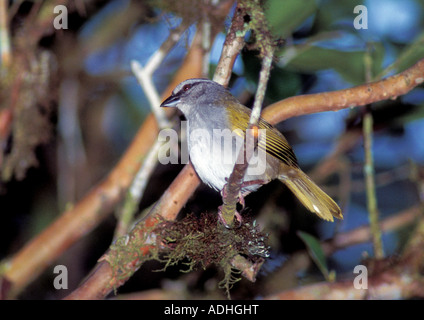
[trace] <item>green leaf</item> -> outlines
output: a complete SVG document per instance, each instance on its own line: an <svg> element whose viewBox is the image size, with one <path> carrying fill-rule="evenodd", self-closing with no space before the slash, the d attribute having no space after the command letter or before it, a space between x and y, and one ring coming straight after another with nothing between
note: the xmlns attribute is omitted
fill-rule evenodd
<svg viewBox="0 0 424 320"><path fill-rule="evenodd" d="M297 28L302 24L304 20L319 9L318 8L316 0L267 0L265 12L272 34L276 37L280 37L284 38L288 36Z"/></svg>
<svg viewBox="0 0 424 320"><path fill-rule="evenodd" d="M364 51L359 51L345 52L337 50L318 47L319 46L310 46L299 51L299 54L292 59L287 66L291 69L293 68L298 71L306 73L313 73L320 70L330 69L334 69L339 73L340 73L345 80L355 83L359 83L363 82L364 76L365 74L363 61Z"/></svg>
<svg viewBox="0 0 424 320"><path fill-rule="evenodd" d="M335 21L343 21L343 23L347 23L347 21L351 21L353 27L353 20L358 15L353 13L353 8L358 5L364 5L364 0L326 0L324 1L320 1L318 10L315 18L314 27L317 30L329 30L340 29L340 27L335 27Z"/></svg>
<svg viewBox="0 0 424 320"><path fill-rule="evenodd" d="M318 239L311 235L307 233L302 231L298 231L297 234L302 240L305 244L307 248L307 251L326 279L328 281L334 281L335 277L334 272L329 272L328 268L325 255L323 251L320 243Z"/></svg>
<svg viewBox="0 0 424 320"><path fill-rule="evenodd" d="M365 71L364 62L366 51L362 50L354 51L347 51L325 48L319 46L307 44L308 45L300 45L289 48L289 52L283 52L282 56L287 58L287 68L300 72L309 73L313 73L320 70L333 69L341 75L345 80L355 84L362 84L365 80ZM381 69L381 65L383 54L383 46L376 44L374 44L372 55L373 60L372 63L373 74L377 74Z"/></svg>
<svg viewBox="0 0 424 320"><path fill-rule="evenodd" d="M381 77L386 76L389 72L394 71L394 73L398 73L405 70L413 65L424 57L424 31L416 39L413 43L406 46L399 54L396 60L379 74L376 80L380 79Z"/></svg>

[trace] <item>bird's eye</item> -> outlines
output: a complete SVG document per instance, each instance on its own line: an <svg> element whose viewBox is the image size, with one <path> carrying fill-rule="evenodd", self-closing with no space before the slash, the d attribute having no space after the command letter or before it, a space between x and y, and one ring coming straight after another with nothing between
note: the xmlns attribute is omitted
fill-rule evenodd
<svg viewBox="0 0 424 320"><path fill-rule="evenodd" d="M185 92L189 90L192 86L189 84L187 84L183 86L182 90Z"/></svg>

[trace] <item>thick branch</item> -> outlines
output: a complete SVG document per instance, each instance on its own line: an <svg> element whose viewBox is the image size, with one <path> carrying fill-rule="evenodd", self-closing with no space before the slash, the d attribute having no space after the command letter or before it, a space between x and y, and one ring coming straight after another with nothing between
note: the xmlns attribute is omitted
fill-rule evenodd
<svg viewBox="0 0 424 320"><path fill-rule="evenodd" d="M239 5L237 5L234 15L232 19L230 30L228 31L221 54L220 59L216 68L213 78L214 81L226 87L228 85L231 75L232 67L239 53L242 49L244 45L244 40L245 32L241 32L244 27L244 22L243 17L244 11L239 8Z"/></svg>
<svg viewBox="0 0 424 320"><path fill-rule="evenodd" d="M292 97L282 100L271 105L264 109L262 115L269 123L276 124L286 119L307 114L328 111L335 111L365 105L379 101L396 98L407 93L417 86L424 82L424 58L413 66L406 70L398 74L382 80L342 90L297 96Z"/></svg>

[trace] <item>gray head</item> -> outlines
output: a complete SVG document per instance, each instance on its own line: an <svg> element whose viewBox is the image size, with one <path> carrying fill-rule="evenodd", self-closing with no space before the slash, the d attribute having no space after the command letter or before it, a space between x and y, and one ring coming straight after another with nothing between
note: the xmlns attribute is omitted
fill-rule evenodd
<svg viewBox="0 0 424 320"><path fill-rule="evenodd" d="M235 99L225 87L211 80L200 78L192 78L184 81L177 85L170 96L161 104L161 107L177 107L186 117L190 115L191 112L196 111L204 107L218 106L225 106L224 100L231 99Z"/></svg>

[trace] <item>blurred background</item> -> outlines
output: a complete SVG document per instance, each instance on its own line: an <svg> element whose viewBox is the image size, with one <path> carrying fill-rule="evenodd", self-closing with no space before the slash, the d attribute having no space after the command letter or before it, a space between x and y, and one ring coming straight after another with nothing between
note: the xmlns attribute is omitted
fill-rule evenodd
<svg viewBox="0 0 424 320"><path fill-rule="evenodd" d="M2 1L1 28L8 28L10 44L2 37L0 44L2 54L0 100L1 177L0 184L0 259L11 256L70 206L77 202L116 165L150 110L149 104L130 67L132 59L144 65L176 26L201 4L216 5L219 1L179 1L179 6L165 0L13 1ZM273 35L284 40L278 49L266 94L265 105L296 95L338 90L366 83L366 62L373 81L399 73L424 58L424 0L372 0L368 1L306 0L268 0L263 2ZM309 214L279 182L271 183L246 198L247 213L256 217L270 235L269 242L271 255L254 285L243 279L231 290L233 298L255 298L267 294L267 278L272 276L294 252L305 249L305 244L296 232L303 231L323 240L338 232L345 232L369 223L364 180L364 146L360 133L337 158L337 168L330 176L322 176L317 168L340 144L349 133L361 131L364 109L360 107L293 118L277 125L292 145L300 164L343 208L345 219L336 223L321 221ZM378 208L382 220L419 204L418 173L424 164L424 90L421 85L404 96L373 104L370 108L374 119L373 150ZM219 268L212 267L187 274L179 273L180 265L163 272L152 272L163 267L158 262L148 262L118 292L123 293L153 289L184 291L187 297L197 294L203 297L226 298L216 284L223 278ZM112 214L91 233L76 243L56 263L69 266L69 289L75 288L111 243L117 218ZM261 63L258 52L245 48L235 64L230 85L232 93L248 106L252 104ZM154 74L153 80L158 92L163 92L185 58L201 17L192 17L193 22ZM365 256L373 256L372 243L360 243L338 251L327 259L329 270L335 270L337 275L352 274L353 269ZM181 165L158 165L139 207L141 212L157 200L181 169ZM31 30L31 22L42 18L45 3L53 5L64 4L68 11L68 28L37 34L38 30ZM68 292L53 289L53 265L20 295L20 299L58 299ZM202 185L181 213L213 211L221 204L219 194ZM407 226L382 234L385 255L395 255L400 252L413 226ZM290 279L280 278L282 288L324 279L318 267L313 264ZM232 10L216 36L210 52L209 77L213 75L232 16ZM367 10L366 29L355 29L354 21L359 15L353 8L362 4ZM8 63L9 58L22 61L20 65Z"/></svg>

